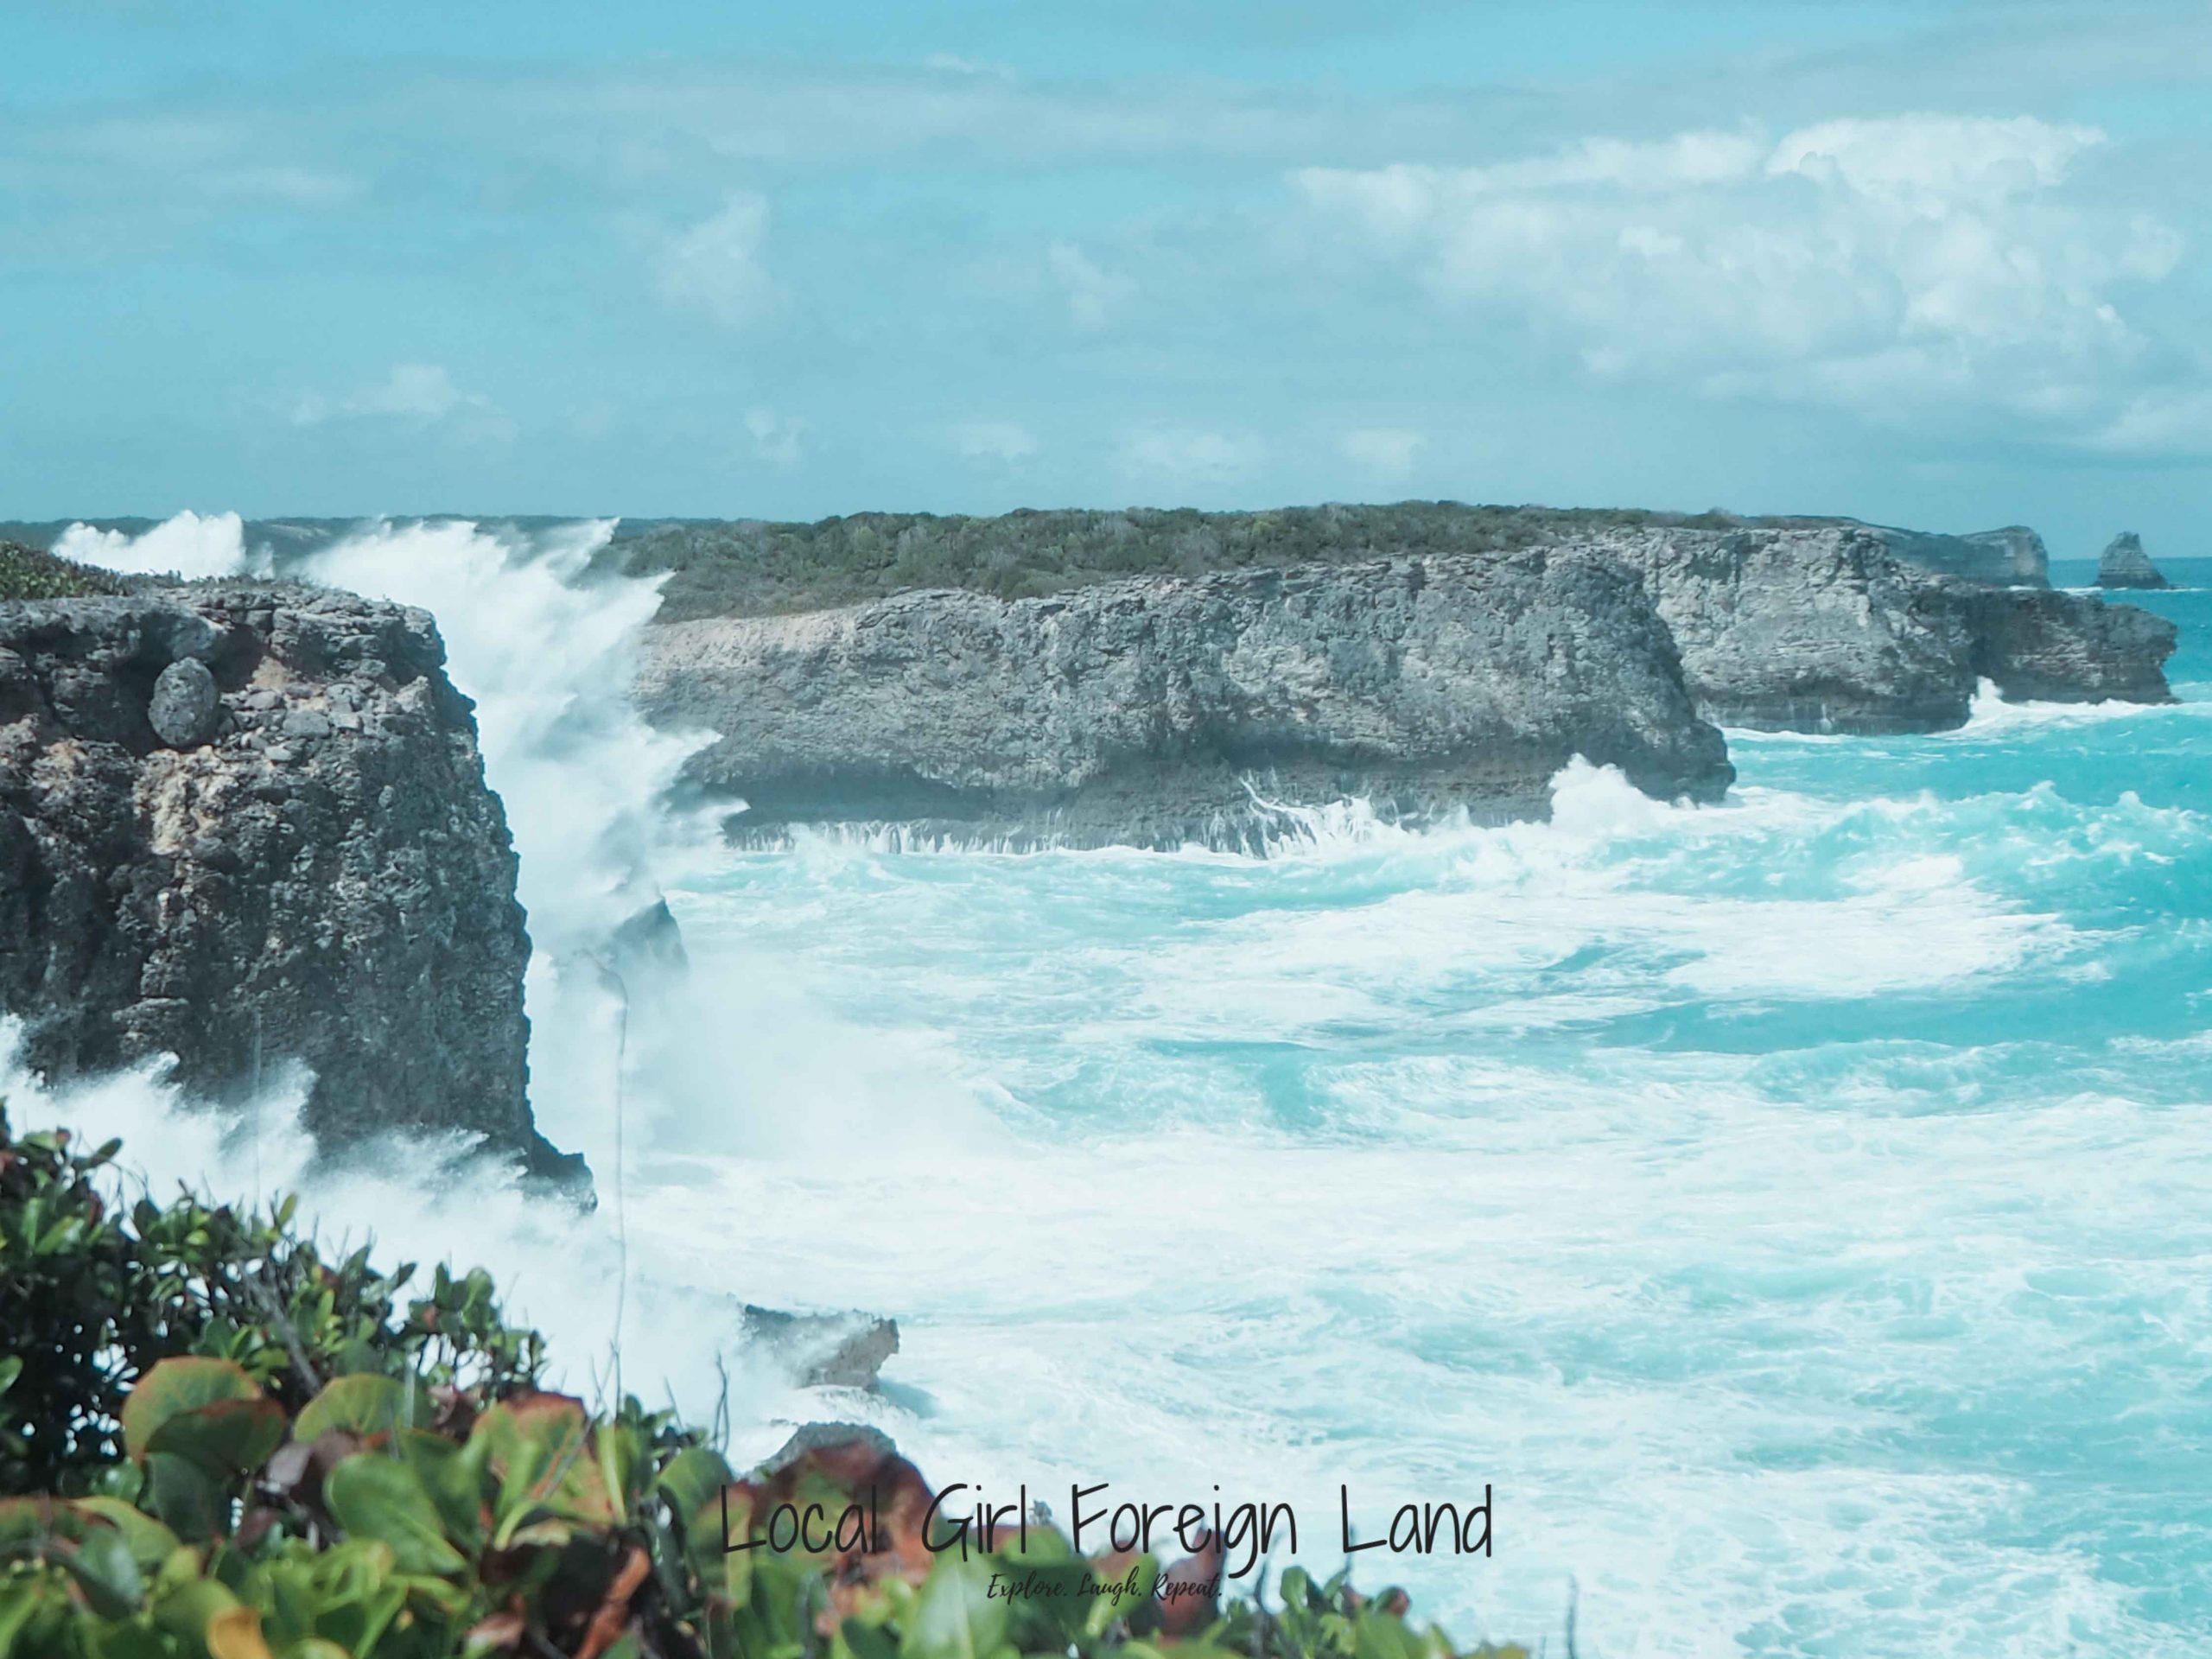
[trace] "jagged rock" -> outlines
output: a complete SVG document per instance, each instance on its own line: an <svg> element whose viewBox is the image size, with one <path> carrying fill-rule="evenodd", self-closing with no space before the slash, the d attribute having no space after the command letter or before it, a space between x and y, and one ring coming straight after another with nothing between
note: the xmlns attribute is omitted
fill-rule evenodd
<svg viewBox="0 0 2212 1659"><path fill-rule="evenodd" d="M173 1053L179 1083L201 1096L236 1096L289 1058L314 1069L306 1122L329 1150L391 1128L466 1129L537 1175L582 1191L585 1173L537 1135L527 1105L522 977L529 950L504 812L484 781L471 705L444 677L442 645L427 613L346 594L261 585L0 605L0 1006L26 1020L25 1057L48 1077L67 1077ZM359 730L336 734L320 711L339 687L359 715ZM266 749L256 725L287 734Z"/></svg>
<svg viewBox="0 0 2212 1659"><path fill-rule="evenodd" d="M2145 590L2164 589L2171 586L2147 556L2137 533L2123 531L2110 542L2101 555L2096 584L2102 588Z"/></svg>
<svg viewBox="0 0 2212 1659"><path fill-rule="evenodd" d="M1975 677L1992 680L2008 700L2017 701L2170 702L2174 701L2161 667L2175 648L2178 632L2172 622L2133 606L2108 605L2098 596L2044 591L1984 589L1960 596L1973 643L1970 669Z"/></svg>
<svg viewBox="0 0 2212 1659"><path fill-rule="evenodd" d="M171 748L185 749L204 743L213 734L220 715L220 704L213 677L203 662L188 656L170 664L156 677L149 702L149 721L160 741Z"/></svg>
<svg viewBox="0 0 2212 1659"><path fill-rule="evenodd" d="M747 828L815 819L943 819L995 833L1160 843L1234 835L1254 817L1249 779L1272 800L1300 804L1363 795L1386 811L1415 814L1459 805L1497 817L1547 810L1549 779L1574 754L1618 766L1654 796L1716 799L1732 778L1721 736L1691 708L1673 643L1637 579L1612 558L1581 550L1542 550L1128 581L1046 599L1006 601L972 593L928 591L815 614L678 622L651 630L639 696L656 719L721 733L692 762L696 778L745 797Z"/></svg>
<svg viewBox="0 0 2212 1659"><path fill-rule="evenodd" d="M877 1387L881 1367L899 1351L899 1341L896 1322L880 1316L860 1313L802 1315L747 1305L741 1306L741 1327L747 1339L768 1347L801 1386L827 1386L872 1390Z"/></svg>

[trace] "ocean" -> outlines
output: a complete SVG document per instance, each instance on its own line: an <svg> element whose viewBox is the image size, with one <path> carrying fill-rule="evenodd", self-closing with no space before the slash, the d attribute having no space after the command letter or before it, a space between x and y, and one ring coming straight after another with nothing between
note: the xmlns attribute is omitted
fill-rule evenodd
<svg viewBox="0 0 2212 1659"><path fill-rule="evenodd" d="M663 798L688 744L645 729L620 695L652 590L585 575L601 525L521 540L463 527L396 525L317 556L315 574L433 606L484 721L488 770L512 815L533 931L533 1100L547 1133L591 1157L604 1202L582 1223L518 1198L444 1202L431 1149L344 1174L309 1164L278 1092L243 1124L180 1117L150 1074L57 1100L12 1077L13 1109L126 1132L151 1174L243 1191L304 1181L329 1230L493 1266L556 1342L581 1391L621 1387L703 1418L727 1389L739 1450L766 1452L797 1422L825 1416L881 1425L933 1479L1063 1505L1071 1485L1110 1483L1110 1500L1292 1503L1306 1566L1341 1565L1340 1490L1364 1539L1402 1502L1491 1499L1489 1557L1361 1555L1361 1583L1401 1582L1458 1637L1522 1640L1592 1656L2186 1656L2212 1649L2212 591L2131 596L2181 624L2173 708L2012 706L1985 696L1961 731L1887 739L1729 734L1739 783L1720 806L1668 806L1580 762L1559 775L1550 823L1400 829L1353 806L1281 812L1269 852L1003 851L858 832L740 852ZM880 1396L795 1389L728 1344L721 1297L895 1315L904 1339ZM626 1020L586 962L610 918L664 891L692 960L685 980L634 991Z"/></svg>

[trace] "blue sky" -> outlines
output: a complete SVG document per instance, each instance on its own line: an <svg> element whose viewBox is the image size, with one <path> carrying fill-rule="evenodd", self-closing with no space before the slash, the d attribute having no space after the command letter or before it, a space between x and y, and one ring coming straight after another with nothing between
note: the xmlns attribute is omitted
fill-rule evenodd
<svg viewBox="0 0 2212 1659"><path fill-rule="evenodd" d="M1408 497L1838 512L1955 530L2025 519L2074 555L2127 525L2170 554L2194 552L2212 493L2212 8L2196 4L1442 3L1441 0L766 6L570 3L312 7L159 0L15 0L0 21L0 516L467 511L811 517L874 507L972 511L1073 504L1243 505Z"/></svg>

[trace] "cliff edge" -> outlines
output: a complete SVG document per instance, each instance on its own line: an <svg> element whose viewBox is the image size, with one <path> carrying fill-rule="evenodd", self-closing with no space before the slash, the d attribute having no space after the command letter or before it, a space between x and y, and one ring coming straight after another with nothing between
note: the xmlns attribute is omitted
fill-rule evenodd
<svg viewBox="0 0 2212 1659"><path fill-rule="evenodd" d="M207 1097L237 1097L289 1058L313 1068L306 1123L328 1150L391 1128L467 1131L540 1180L588 1192L582 1160L556 1153L534 1128L528 1107L522 980L529 950L505 817L484 780L471 703L445 677L443 645L427 613L337 593L266 584L141 589L123 594L0 602L0 1007L25 1020L25 1058L57 1079L172 1053L180 1084Z"/></svg>

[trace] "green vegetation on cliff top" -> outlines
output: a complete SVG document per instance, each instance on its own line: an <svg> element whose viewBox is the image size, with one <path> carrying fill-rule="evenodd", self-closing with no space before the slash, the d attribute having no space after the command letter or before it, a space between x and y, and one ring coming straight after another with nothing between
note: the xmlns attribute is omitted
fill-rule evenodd
<svg viewBox="0 0 2212 1659"><path fill-rule="evenodd" d="M805 524L711 520L625 521L607 556L631 574L669 573L660 620L787 613L861 602L915 588L961 588L1007 598L1036 597L1133 575L1196 575L1228 569L1510 550L1554 542L1572 533L1656 525L1724 529L1745 522L1722 512L1692 515L1624 509L1560 509L1414 501L1384 505L1324 505L1221 514L1173 509L1020 511L993 518L871 512Z"/></svg>
<svg viewBox="0 0 2212 1659"><path fill-rule="evenodd" d="M0 541L0 601L35 600L119 594L126 590L126 582L117 575L12 542Z"/></svg>

